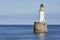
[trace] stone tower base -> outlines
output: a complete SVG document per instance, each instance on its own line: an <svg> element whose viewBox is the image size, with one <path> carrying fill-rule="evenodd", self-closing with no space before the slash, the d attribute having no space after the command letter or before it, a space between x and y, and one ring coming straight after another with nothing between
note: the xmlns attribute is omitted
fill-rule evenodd
<svg viewBox="0 0 60 40"><path fill-rule="evenodd" d="M34 22L34 32L39 33L43 33L48 32L47 28L47 24L42 22Z"/></svg>

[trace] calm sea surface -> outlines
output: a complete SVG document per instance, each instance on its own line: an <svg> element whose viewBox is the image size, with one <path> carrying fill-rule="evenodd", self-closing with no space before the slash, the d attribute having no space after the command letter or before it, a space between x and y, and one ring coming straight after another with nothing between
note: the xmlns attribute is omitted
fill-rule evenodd
<svg viewBox="0 0 60 40"><path fill-rule="evenodd" d="M38 34L34 34L33 30L34 26L32 25L0 25L0 40L60 40L60 25L48 25L48 33L47 33L43 34L45 33Z"/></svg>

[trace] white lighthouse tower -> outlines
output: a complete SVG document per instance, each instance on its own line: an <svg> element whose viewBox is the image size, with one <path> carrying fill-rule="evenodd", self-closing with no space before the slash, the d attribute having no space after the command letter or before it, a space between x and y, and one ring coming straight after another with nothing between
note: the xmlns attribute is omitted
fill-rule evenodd
<svg viewBox="0 0 60 40"><path fill-rule="evenodd" d="M44 5L42 3L40 6L39 13L40 17L39 15L39 22L45 22L45 18L44 9Z"/></svg>
<svg viewBox="0 0 60 40"><path fill-rule="evenodd" d="M40 5L39 14L39 21L38 22L34 22L34 32L40 32L38 33L47 32L47 25L45 19L44 7L44 5L42 4Z"/></svg>

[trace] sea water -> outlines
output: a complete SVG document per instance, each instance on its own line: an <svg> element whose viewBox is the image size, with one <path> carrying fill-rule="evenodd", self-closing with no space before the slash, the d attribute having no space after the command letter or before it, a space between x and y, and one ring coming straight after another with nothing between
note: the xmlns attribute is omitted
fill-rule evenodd
<svg viewBox="0 0 60 40"><path fill-rule="evenodd" d="M48 25L48 33L42 33L38 34L34 33L34 25L0 25L0 40L60 40L60 25Z"/></svg>

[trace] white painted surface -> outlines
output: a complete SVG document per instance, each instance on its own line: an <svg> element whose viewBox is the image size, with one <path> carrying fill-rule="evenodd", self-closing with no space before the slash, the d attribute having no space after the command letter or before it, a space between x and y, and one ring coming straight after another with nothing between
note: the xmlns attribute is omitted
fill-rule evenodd
<svg viewBox="0 0 60 40"><path fill-rule="evenodd" d="M40 11L40 17L39 15L40 19L40 22L45 22L45 16L44 11Z"/></svg>

